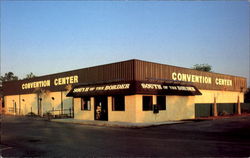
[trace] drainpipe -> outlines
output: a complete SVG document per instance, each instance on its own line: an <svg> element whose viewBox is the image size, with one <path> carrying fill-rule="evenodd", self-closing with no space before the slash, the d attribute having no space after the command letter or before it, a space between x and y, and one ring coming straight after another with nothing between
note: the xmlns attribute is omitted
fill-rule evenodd
<svg viewBox="0 0 250 158"><path fill-rule="evenodd" d="M240 98L238 94L237 105L237 109L238 115L241 115L241 109Z"/></svg>
<svg viewBox="0 0 250 158"><path fill-rule="evenodd" d="M72 116L74 119L74 98L72 96Z"/></svg>
<svg viewBox="0 0 250 158"><path fill-rule="evenodd" d="M37 115L40 115L40 109L39 111L40 107L40 96L38 92L37 97ZM32 111L32 104L31 106L31 113Z"/></svg>
<svg viewBox="0 0 250 158"><path fill-rule="evenodd" d="M213 111L213 113L214 115L212 116L218 116L217 105L216 101L216 97L214 97Z"/></svg>
<svg viewBox="0 0 250 158"><path fill-rule="evenodd" d="M11 100L13 101L13 113L15 116L16 111L15 100Z"/></svg>
<svg viewBox="0 0 250 158"><path fill-rule="evenodd" d="M21 115L21 95L19 93L19 115Z"/></svg>
<svg viewBox="0 0 250 158"><path fill-rule="evenodd" d="M39 98L40 105L39 108L39 113L40 111L39 115L42 117L43 116L42 105L42 98Z"/></svg>
<svg viewBox="0 0 250 158"><path fill-rule="evenodd" d="M61 114L63 114L64 113L63 108L63 91L61 91Z"/></svg>

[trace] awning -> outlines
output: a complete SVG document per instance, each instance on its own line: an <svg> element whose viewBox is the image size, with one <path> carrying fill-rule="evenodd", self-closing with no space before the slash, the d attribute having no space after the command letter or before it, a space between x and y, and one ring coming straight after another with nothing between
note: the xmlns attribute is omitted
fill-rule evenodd
<svg viewBox="0 0 250 158"><path fill-rule="evenodd" d="M188 96L201 95L201 92L193 85L189 85L178 83L167 83L163 82L161 83L157 82L145 81L123 81L119 82L108 83L98 84L86 84L78 85L72 88L70 92L66 95L69 96L75 97L94 96L100 96L107 95L105 96L122 95L127 95L142 94L163 95L173 95Z"/></svg>

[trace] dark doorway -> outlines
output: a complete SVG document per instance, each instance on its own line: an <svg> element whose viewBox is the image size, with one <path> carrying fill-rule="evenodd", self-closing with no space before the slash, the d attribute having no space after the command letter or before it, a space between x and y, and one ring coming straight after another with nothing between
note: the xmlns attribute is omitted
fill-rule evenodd
<svg viewBox="0 0 250 158"><path fill-rule="evenodd" d="M95 97L95 109L94 114L95 112L95 120L103 120L108 121L108 109L107 96L97 96L99 97Z"/></svg>

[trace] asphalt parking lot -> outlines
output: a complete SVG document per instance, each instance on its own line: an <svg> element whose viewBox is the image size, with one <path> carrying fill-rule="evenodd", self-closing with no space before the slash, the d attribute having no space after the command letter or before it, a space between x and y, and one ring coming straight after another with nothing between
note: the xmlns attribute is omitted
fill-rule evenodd
<svg viewBox="0 0 250 158"><path fill-rule="evenodd" d="M106 156L117 157L133 157L138 156L143 157L147 156L154 157L250 157L250 116L238 117L223 119L200 121L192 121L179 124L164 125L137 129L99 126L94 126L74 124L69 124L45 121L40 119L21 117L17 117L3 116L1 124L1 156L6 157L88 157Z"/></svg>

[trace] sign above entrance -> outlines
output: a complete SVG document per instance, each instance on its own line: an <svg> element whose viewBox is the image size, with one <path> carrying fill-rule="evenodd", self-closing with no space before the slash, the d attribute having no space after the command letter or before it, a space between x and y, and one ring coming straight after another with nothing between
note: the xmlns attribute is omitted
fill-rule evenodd
<svg viewBox="0 0 250 158"><path fill-rule="evenodd" d="M105 84L91 85L79 85L74 87L67 95L68 96L78 97L91 96L100 96L104 95L108 96L117 95L125 95L142 94L163 95L180 95L184 96L195 95L201 95L200 91L194 86L192 85L184 85L173 83L157 83L146 81L136 81L132 82L120 82Z"/></svg>
<svg viewBox="0 0 250 158"><path fill-rule="evenodd" d="M196 91L196 89L194 87L190 86L181 86L167 85L155 84L141 83L141 87L144 89L155 89L162 90L164 89L169 90L167 89L172 90L188 91Z"/></svg>
<svg viewBox="0 0 250 158"><path fill-rule="evenodd" d="M201 93L195 86L191 85L185 85L174 83L149 83L143 82L136 86L138 87L137 92L138 93L140 93L145 94L143 93L150 94L155 94L155 93L163 95L187 95L185 96L194 95L201 95Z"/></svg>
<svg viewBox="0 0 250 158"><path fill-rule="evenodd" d="M85 87L75 88L73 91L73 93L82 93L86 92L101 91L107 91L118 90L129 89L130 85L131 84L114 84L110 85L106 85L98 86L93 86Z"/></svg>

